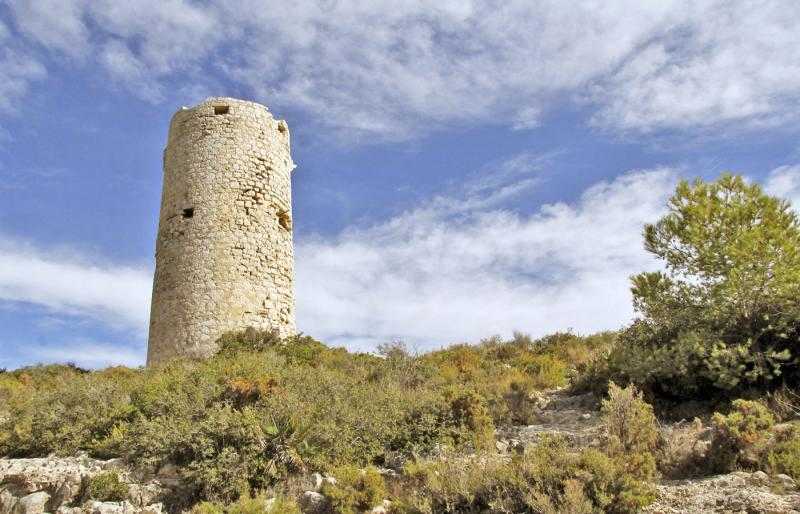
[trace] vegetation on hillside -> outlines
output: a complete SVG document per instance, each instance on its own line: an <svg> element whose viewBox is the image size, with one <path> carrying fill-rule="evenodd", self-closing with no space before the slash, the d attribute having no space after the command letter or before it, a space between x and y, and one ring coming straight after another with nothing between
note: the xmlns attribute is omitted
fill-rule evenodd
<svg viewBox="0 0 800 514"><path fill-rule="evenodd" d="M413 356L399 343L383 345L377 354L352 353L328 347L306 335L285 339L252 330L223 336L219 354L205 362L178 361L153 369L112 368L91 372L72 366L36 366L0 374L0 457L88 454L100 458L121 458L145 472L171 466L178 468L183 487L170 499L172 508L194 507L196 513L260 512L270 496L274 512L297 512L298 482L315 471L335 477L320 489L334 512L361 512L388 498L397 513L470 512L633 512L654 499L653 481L661 475L677 478L741 469L761 469L800 478L800 429L785 420L796 417L800 324L800 227L788 205L738 177L725 175L715 182L680 182L665 217L644 229L646 249L663 260L665 270L634 275L632 291L638 318L623 331L584 336L561 332L535 340L523 334ZM545 437L526 451L498 454L495 441L498 427L536 423L539 392L561 386L602 395L602 441L590 448L576 448L560 437ZM659 428L651 403L712 400L721 412L668 433ZM125 489L113 475L104 475L88 488L95 497L119 498ZM707 435L709 453L697 453L697 440Z"/></svg>
<svg viewBox="0 0 800 514"><path fill-rule="evenodd" d="M462 345L419 356L409 355L399 343L382 348L383 355L356 354L340 349L332 349L305 335L283 340L252 330L223 337L221 353L205 362L177 361L156 369L111 368L92 372L69 366L38 366L0 374L0 455L19 457L74 454L83 451L100 458L122 457L139 467L153 470L171 463L180 468L186 488L181 494L188 504L198 500L234 501L243 492L274 487L283 480L315 471L332 472L346 466L394 466L445 451L494 452L494 430L497 425L529 422L532 391L565 385L575 366L585 367L599 350L612 344L613 333L584 338L563 333L536 341L521 335L507 342L494 338L475 346Z"/></svg>

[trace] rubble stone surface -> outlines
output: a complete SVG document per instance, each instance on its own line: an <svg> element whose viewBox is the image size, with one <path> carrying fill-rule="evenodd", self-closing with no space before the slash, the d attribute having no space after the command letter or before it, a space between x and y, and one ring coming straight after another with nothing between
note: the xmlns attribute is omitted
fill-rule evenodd
<svg viewBox="0 0 800 514"><path fill-rule="evenodd" d="M156 267L153 289L147 364L157 364L176 357L205 358L216 353L218 337L226 332L252 327L263 330L276 330L282 337L295 333L293 278L293 258L290 174L294 166L290 153L289 131L285 121L275 119L264 105L230 98L210 98L197 106L180 110L173 117L164 156L164 172L161 208L156 246Z"/></svg>
<svg viewBox="0 0 800 514"><path fill-rule="evenodd" d="M73 514L161 514L163 507L157 500L165 490L158 481L133 477L118 459L106 461L92 459L85 456L63 458L0 459L0 514L41 514L48 513ZM122 480L129 485L129 499L123 502L102 502L85 500L81 497L89 480L100 473L113 470L117 472Z"/></svg>

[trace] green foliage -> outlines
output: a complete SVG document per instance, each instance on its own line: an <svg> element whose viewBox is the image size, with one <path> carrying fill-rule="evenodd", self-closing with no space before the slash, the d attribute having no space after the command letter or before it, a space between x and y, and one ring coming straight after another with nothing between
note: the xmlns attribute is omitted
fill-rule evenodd
<svg viewBox="0 0 800 514"><path fill-rule="evenodd" d="M800 480L800 431L796 426L792 426L786 434L782 434L778 441L771 447L766 455L766 461L768 470L773 474L784 473L796 480Z"/></svg>
<svg viewBox="0 0 800 514"><path fill-rule="evenodd" d="M613 333L584 337L559 333L537 340L518 333L509 342L494 337L474 346L460 345L415 357L399 343L383 346L380 355L359 354L330 348L305 335L279 340L273 333L250 330L222 337L219 355L204 361L176 361L151 369L112 368L91 372L71 366L39 366L0 374L0 455L18 457L73 455L81 450L100 458L120 457L148 472L167 466L177 466L182 484L179 498L167 499L170 508L184 509L203 499L230 506L245 491L268 490L297 476L344 466L395 465L443 451L475 452L494 451L494 428L503 424L532 422L534 400L539 390L564 385L573 378L577 369L590 365L615 337Z"/></svg>
<svg viewBox="0 0 800 514"><path fill-rule="evenodd" d="M282 356L290 363L304 364L314 366L320 365L325 357L331 358L340 352L326 348L322 343L309 336L305 336L301 334L281 339L276 331L261 331L249 328L243 331L224 334L218 341L220 348L219 354L233 354L241 352L260 352L271 350Z"/></svg>
<svg viewBox="0 0 800 514"><path fill-rule="evenodd" d="M97 474L89 479L86 488L84 496L89 499L104 502L120 502L129 498L129 487L120 478L117 472L112 471L108 471Z"/></svg>
<svg viewBox="0 0 800 514"><path fill-rule="evenodd" d="M453 399L451 403L451 408L456 425L464 432L472 435L472 442L477 449L486 449L491 447L494 442L494 425L485 401L481 396L474 392L467 392Z"/></svg>
<svg viewBox="0 0 800 514"><path fill-rule="evenodd" d="M238 411L227 404L210 407L199 420L167 416L141 421L131 427L123 447L124 455L132 461L157 467L169 463L179 466L190 497L211 499L225 502L234 501L242 490L263 488L288 475L303 470L303 463L293 445L297 437L297 430L290 420L279 420L263 416L263 412L248 406Z"/></svg>
<svg viewBox="0 0 800 514"><path fill-rule="evenodd" d="M797 217L787 202L765 195L757 184L748 184L739 176L724 175L714 182L681 182L669 202L669 213L656 223L645 227L645 248L664 262L666 271L642 273L631 278L634 305L641 318L625 331L609 357L606 375L621 382L631 381L653 392L679 398L706 397L714 393L730 395L750 387L769 388L783 381L797 381L799 357L797 350L800 337L800 230Z"/></svg>
<svg viewBox="0 0 800 514"><path fill-rule="evenodd" d="M720 472L730 471L740 466L754 467L759 460L758 456L769 436L769 431L773 426L775 421L773 416L766 406L759 402L739 399L732 403L732 411L726 415L716 412L711 420L715 431L712 445L713 467Z"/></svg>
<svg viewBox="0 0 800 514"><path fill-rule="evenodd" d="M643 274L634 278L634 299L637 309L651 319L661 320L672 315L671 301L682 307L698 307L700 312L714 320L724 317L748 319L780 300L796 297L800 275L800 235L797 218L787 202L765 195L757 184L748 184L739 176L723 175L718 181L708 183L698 180L692 184L682 181L669 203L670 213L655 224L645 226L645 248L666 262L667 274Z"/></svg>
<svg viewBox="0 0 800 514"><path fill-rule="evenodd" d="M12 415L0 426L0 453L12 457L49 454L70 455L80 450L91 451L113 427L130 419L134 413L129 404L129 394L136 386L136 380L123 380L119 388L105 379L122 375L130 377L128 373L113 367L93 375L72 366L51 365L24 369L6 374L5 379L0 385L3 391L0 395L1 411L5 410Z"/></svg>
<svg viewBox="0 0 800 514"><path fill-rule="evenodd" d="M191 508L190 514L224 514L225 511L224 506L218 503L205 501L196 504Z"/></svg>
<svg viewBox="0 0 800 514"><path fill-rule="evenodd" d="M397 512L418 513L494 512L503 513L532 512L635 512L655 499L653 488L630 474L611 458L596 449L577 451L569 448L563 439L545 437L538 445L524 455L517 456L510 460L486 457L466 462L455 457L424 463L414 463L407 465L404 471L404 482L400 488L393 510Z"/></svg>
<svg viewBox="0 0 800 514"><path fill-rule="evenodd" d="M288 500L281 497L269 499L264 493L253 495L245 494L234 502L226 505L219 503L206 501L198 503L192 507L189 514L301 514L299 507L293 500Z"/></svg>
<svg viewBox="0 0 800 514"><path fill-rule="evenodd" d="M652 406L643 400L639 391L632 385L622 389L612 382L609 387L607 399L602 402L602 416L607 437L606 452L617 464L633 477L642 480L651 480L655 475L656 468L653 453L657 446L659 434Z"/></svg>
<svg viewBox="0 0 800 514"><path fill-rule="evenodd" d="M355 514L359 512L367 511L380 504L387 494L384 479L374 467L369 467L363 470L350 466L343 466L333 470L332 474L337 479L335 483L325 482L321 491L328 501L331 508L336 514Z"/></svg>

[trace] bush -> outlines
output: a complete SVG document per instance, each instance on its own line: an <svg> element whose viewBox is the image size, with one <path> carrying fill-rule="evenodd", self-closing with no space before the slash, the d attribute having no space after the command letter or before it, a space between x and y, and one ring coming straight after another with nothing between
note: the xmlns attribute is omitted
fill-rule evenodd
<svg viewBox="0 0 800 514"><path fill-rule="evenodd" d="M603 400L601 410L606 436L606 453L632 476L641 480L651 480L655 474L655 459L653 453L657 446L659 433L652 407L642 399L641 393L632 385L622 389L611 382L608 392L608 398Z"/></svg>
<svg viewBox="0 0 800 514"><path fill-rule="evenodd" d="M690 423L681 422L666 428L656 454L656 460L659 471L666 477L672 479L680 479L700 477L708 474L713 471L710 466L709 438L711 434L711 430L703 425L702 421L698 418L694 418Z"/></svg>
<svg viewBox="0 0 800 514"><path fill-rule="evenodd" d="M717 471L724 472L733 470L740 466L755 467L760 460L759 456L769 438L769 430L774 426L774 418L765 405L759 402L739 399L732 403L732 411L726 415L715 413L712 419L714 431L714 438L712 444L712 451L714 467Z"/></svg>
<svg viewBox="0 0 800 514"><path fill-rule="evenodd" d="M128 499L129 495L129 486L121 480L117 472L109 471L97 474L89 479L84 494L85 498L103 502L120 502Z"/></svg>
<svg viewBox="0 0 800 514"><path fill-rule="evenodd" d="M768 470L772 473L784 473L796 480L800 480L800 429L796 426L792 426L786 433L780 435L775 443L769 450L766 457L766 462Z"/></svg>
<svg viewBox="0 0 800 514"><path fill-rule="evenodd" d="M279 497L272 499L268 499L264 493L254 495L244 494L236 501L228 505L212 502L201 502L197 504L191 509L190 514L302 514L296 502Z"/></svg>
<svg viewBox="0 0 800 514"><path fill-rule="evenodd" d="M529 374L533 386L540 389L550 389L563 386L567 383L567 373L568 367L566 362L554 356L548 355L535 355L530 358L525 367L525 371Z"/></svg>
<svg viewBox="0 0 800 514"><path fill-rule="evenodd" d="M324 482L321 492L327 499L333 512L340 514L353 514L369 510L378 505L386 498L386 488L383 478L373 466L362 471L352 466L345 466L333 470L332 475L336 478L336 483Z"/></svg>
<svg viewBox="0 0 800 514"><path fill-rule="evenodd" d="M415 463L407 465L392 508L398 512L417 513L447 513L488 511L502 513L531 512L635 512L655 499L652 487L630 475L609 457L595 449L579 451L570 449L561 438L543 438L540 444L524 455L515 456L510 460L488 457L465 461L455 456L425 463Z"/></svg>
<svg viewBox="0 0 800 514"><path fill-rule="evenodd" d="M453 415L453 419L461 433L471 434L471 441L476 449L484 449L491 448L494 443L494 425L486 405L485 401L481 396L474 392L467 392L453 399L451 403L451 407Z"/></svg>

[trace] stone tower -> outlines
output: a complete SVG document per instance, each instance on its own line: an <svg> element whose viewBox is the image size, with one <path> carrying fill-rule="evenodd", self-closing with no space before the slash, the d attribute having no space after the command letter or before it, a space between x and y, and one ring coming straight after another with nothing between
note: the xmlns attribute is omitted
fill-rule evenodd
<svg viewBox="0 0 800 514"><path fill-rule="evenodd" d="M228 98L211 98L194 107L181 109L172 117L164 159L163 189L156 249L156 267L153 290L147 362L150 366L177 357L202 358L211 356L217 349L216 340L224 332L246 328L275 329L283 336L294 334L293 258L290 174L294 167L290 154L290 139L286 121L274 119L266 107L256 103Z"/></svg>

